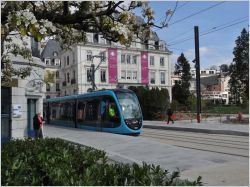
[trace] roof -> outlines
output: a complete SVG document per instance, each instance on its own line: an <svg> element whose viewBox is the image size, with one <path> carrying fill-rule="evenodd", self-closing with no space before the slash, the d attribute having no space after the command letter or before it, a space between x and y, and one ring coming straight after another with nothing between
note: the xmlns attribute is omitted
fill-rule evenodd
<svg viewBox="0 0 250 187"><path fill-rule="evenodd" d="M62 49L61 48L59 42L58 42L55 40L49 40L46 45L43 51L42 52L41 57L42 59L47 58L54 58L53 53L53 52L57 51L55 52L58 52L58 56L59 55Z"/></svg>
<svg viewBox="0 0 250 187"><path fill-rule="evenodd" d="M206 85L217 85L218 83L218 75L213 75L215 76L202 77L200 78L201 84Z"/></svg>

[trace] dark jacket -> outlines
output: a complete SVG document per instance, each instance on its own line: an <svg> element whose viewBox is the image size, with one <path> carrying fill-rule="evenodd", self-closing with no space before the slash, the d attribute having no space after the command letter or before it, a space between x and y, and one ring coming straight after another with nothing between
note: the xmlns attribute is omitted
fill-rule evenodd
<svg viewBox="0 0 250 187"><path fill-rule="evenodd" d="M33 118L33 127L36 131L37 130L40 128L39 118L38 120L38 115L36 114ZM45 121L43 119L42 117L42 121Z"/></svg>
<svg viewBox="0 0 250 187"><path fill-rule="evenodd" d="M169 116L171 116L173 113L171 109L168 109L167 114Z"/></svg>

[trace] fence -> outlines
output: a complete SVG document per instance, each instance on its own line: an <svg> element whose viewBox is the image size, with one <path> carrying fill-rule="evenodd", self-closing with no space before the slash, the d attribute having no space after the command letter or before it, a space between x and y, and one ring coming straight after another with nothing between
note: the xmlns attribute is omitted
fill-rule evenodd
<svg viewBox="0 0 250 187"><path fill-rule="evenodd" d="M221 123L234 123L249 124L249 116L248 109L244 109L242 110L239 108L230 108L230 106L222 107L217 107L206 107L206 109L203 109L201 113L201 121ZM173 119L176 121L181 121L185 120L187 122L196 122L197 120L197 112L194 110L189 110L187 106L179 106L174 109ZM165 114L162 118L163 120L167 120L167 116ZM240 112L244 110L244 113Z"/></svg>

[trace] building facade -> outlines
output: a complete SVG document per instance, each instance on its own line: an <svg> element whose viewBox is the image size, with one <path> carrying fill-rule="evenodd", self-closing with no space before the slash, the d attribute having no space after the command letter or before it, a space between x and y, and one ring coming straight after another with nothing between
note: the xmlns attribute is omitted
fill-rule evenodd
<svg viewBox="0 0 250 187"><path fill-rule="evenodd" d="M200 74L201 92L202 99L207 100L211 100L215 103L229 104L229 96L230 98L229 87L228 83L230 79L230 77L229 76L217 70L200 70ZM192 94L196 95L196 70L191 68L190 72L192 77L190 81L190 85L189 89ZM176 82L181 80L181 76L179 75L172 74L171 79L172 86L174 86Z"/></svg>
<svg viewBox="0 0 250 187"><path fill-rule="evenodd" d="M17 77L13 77L10 87L1 87L1 138L3 142L12 138L23 138L24 136L28 136L29 132L33 129L33 118L35 114L39 112L43 113L43 100L45 96L45 85L43 81L45 67L44 63L40 60L38 50L37 51L38 44L32 39L28 37L24 37L22 40L26 42L28 47L32 50L33 57L31 62L19 55L15 56L11 56L11 60L14 68L17 69L25 67L32 67L31 74L24 79ZM12 39L14 43L18 43L21 44L21 39L17 37L13 37Z"/></svg>
<svg viewBox="0 0 250 187"><path fill-rule="evenodd" d="M105 40L101 35L89 33L87 35L88 43L73 45L70 50L62 51L60 55L61 65L59 72L60 80L60 96L85 93L93 88L91 76L94 64L94 73L96 89L128 88L130 86L149 86L149 88L155 87L168 89L171 100L172 93L171 90L171 64L169 59L170 51L166 50L166 46L164 42L160 40L154 32L145 45L140 43L138 39L134 42L132 44L129 48L116 43Z"/></svg>
<svg viewBox="0 0 250 187"><path fill-rule="evenodd" d="M61 48L59 44L59 43L54 40L49 40L45 46L44 49L41 54L41 59L44 63L46 66L45 74L46 88L46 98L51 98L60 96L60 86L61 82L60 78L61 78L60 72L61 66L61 62L60 58Z"/></svg>

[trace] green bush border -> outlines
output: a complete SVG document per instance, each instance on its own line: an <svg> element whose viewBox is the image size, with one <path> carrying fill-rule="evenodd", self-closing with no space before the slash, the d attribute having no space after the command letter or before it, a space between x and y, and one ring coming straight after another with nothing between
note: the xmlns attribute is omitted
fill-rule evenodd
<svg viewBox="0 0 250 187"><path fill-rule="evenodd" d="M36 139L12 140L2 145L2 154L1 177L2 185L42 185L57 186L61 185L74 186L78 185L85 186L105 185L120 186L128 185L139 186L147 186L151 185L158 186L158 185L163 186L189 185L193 186L202 184L200 176L194 181L184 180L180 179L180 171L175 171L171 173L169 171L161 169L160 166L150 165L144 162L142 166L135 163L131 164L123 164L109 161L105 152L89 147L77 145L57 138L46 138L44 139Z"/></svg>

